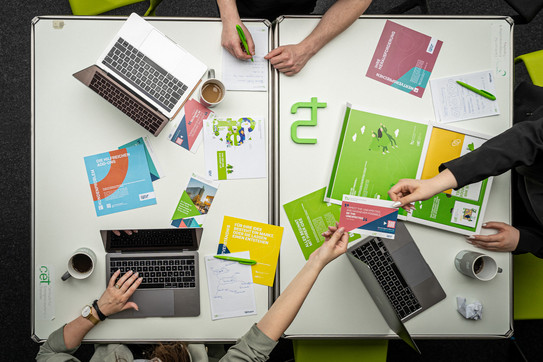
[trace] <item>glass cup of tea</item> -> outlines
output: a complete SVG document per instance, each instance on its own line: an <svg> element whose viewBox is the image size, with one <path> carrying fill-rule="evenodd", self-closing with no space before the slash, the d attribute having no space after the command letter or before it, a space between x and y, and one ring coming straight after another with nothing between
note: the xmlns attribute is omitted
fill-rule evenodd
<svg viewBox="0 0 543 362"><path fill-rule="evenodd" d="M91 275L94 269L96 262L96 255L92 250L88 248L83 247L76 250L71 256L68 262L67 270L62 277L63 282L64 281L71 277L78 279L84 279Z"/></svg>
<svg viewBox="0 0 543 362"><path fill-rule="evenodd" d="M207 79L203 83L200 89L200 103L207 107L213 107L221 103L225 96L226 90L224 85L219 79L215 78L215 73L214 69L210 69L207 74Z"/></svg>

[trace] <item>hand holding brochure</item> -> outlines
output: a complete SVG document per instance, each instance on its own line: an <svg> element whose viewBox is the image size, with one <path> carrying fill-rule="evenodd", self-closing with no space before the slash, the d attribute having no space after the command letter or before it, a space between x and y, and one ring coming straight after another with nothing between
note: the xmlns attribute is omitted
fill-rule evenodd
<svg viewBox="0 0 543 362"><path fill-rule="evenodd" d="M373 199L348 195L344 195L341 209L341 213L339 227L344 227L346 231L354 231L362 235L374 236L383 238L394 239L398 214L398 209L392 207L393 202L385 200Z"/></svg>

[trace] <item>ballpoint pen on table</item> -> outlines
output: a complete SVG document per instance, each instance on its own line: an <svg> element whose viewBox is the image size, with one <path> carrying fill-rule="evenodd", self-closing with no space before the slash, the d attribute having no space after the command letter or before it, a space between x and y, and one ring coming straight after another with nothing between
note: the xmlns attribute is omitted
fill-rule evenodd
<svg viewBox="0 0 543 362"><path fill-rule="evenodd" d="M257 262L254 260L228 256L226 255L215 255L214 257L218 259L233 261L239 262L240 264L249 265L255 265Z"/></svg>
<svg viewBox="0 0 543 362"><path fill-rule="evenodd" d="M478 89L463 82L459 81L457 81L458 84L468 89L469 90L474 92L488 99L493 101L496 100L496 97L490 93L484 90Z"/></svg>
<svg viewBox="0 0 543 362"><path fill-rule="evenodd" d="M250 51L249 50L245 34L244 35L243 29L239 26L241 25L236 25L236 30L237 28L238 35L244 47L247 54L250 55L251 55ZM253 57L251 57L251 61L254 61Z"/></svg>

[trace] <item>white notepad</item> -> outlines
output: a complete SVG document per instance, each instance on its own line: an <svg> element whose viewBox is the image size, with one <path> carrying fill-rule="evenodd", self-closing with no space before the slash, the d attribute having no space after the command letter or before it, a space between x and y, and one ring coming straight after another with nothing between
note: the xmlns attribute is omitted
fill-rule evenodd
<svg viewBox="0 0 543 362"><path fill-rule="evenodd" d="M268 29L263 23L259 26L253 26L247 27L252 37L255 44L255 54L252 59L255 61L247 60L240 60L231 55L228 51L223 48L222 59L222 79L227 90L254 91L267 91L268 87L268 60L263 58L268 52Z"/></svg>
<svg viewBox="0 0 543 362"><path fill-rule="evenodd" d="M435 115L438 122L442 123L446 123L490 116L499 114L498 101L493 101L486 98L457 84L456 81L460 81L470 85L476 88L484 90L496 96L495 80L494 73L489 70L479 72L431 80L430 83Z"/></svg>
<svg viewBox="0 0 543 362"><path fill-rule="evenodd" d="M211 318L214 320L252 315L256 315L256 304L251 269L251 265L243 265L238 262L218 259L211 255L205 257L205 261L211 310ZM228 256L250 259L249 250L244 252L230 253Z"/></svg>

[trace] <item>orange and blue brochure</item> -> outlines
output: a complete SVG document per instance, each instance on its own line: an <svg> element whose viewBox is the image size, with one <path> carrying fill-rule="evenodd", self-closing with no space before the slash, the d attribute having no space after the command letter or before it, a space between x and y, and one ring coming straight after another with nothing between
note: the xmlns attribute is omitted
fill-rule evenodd
<svg viewBox="0 0 543 362"><path fill-rule="evenodd" d="M84 160L91 192L97 216L100 216L146 206L156 204L156 200L143 143L139 145L85 157Z"/></svg>
<svg viewBox="0 0 543 362"><path fill-rule="evenodd" d="M218 250L217 254L225 254L244 251L250 251L251 258L257 262L252 268L253 283L269 286L273 286L275 274L283 231L283 227L227 216L225 216L223 222Z"/></svg>

